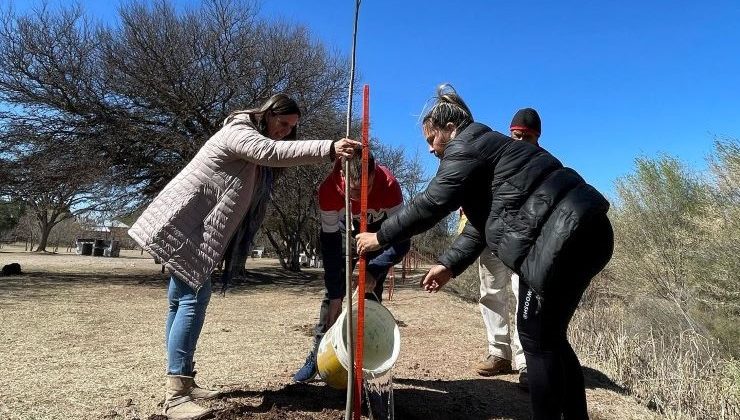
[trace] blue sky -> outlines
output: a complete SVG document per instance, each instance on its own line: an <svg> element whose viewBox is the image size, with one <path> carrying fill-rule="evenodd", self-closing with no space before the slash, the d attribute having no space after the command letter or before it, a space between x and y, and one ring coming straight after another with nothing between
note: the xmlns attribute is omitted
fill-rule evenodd
<svg viewBox="0 0 740 420"><path fill-rule="evenodd" d="M418 126L418 115L439 82L451 82L468 103L476 120L505 133L515 110L529 105L540 112L543 122L542 145L600 189L612 195L614 179L631 172L636 155L671 154L698 168L703 168L705 155L711 150L714 135L740 137L740 25L740 1L643 1L599 2L575 1L542 2L484 1L363 1L361 6L357 62L364 83L370 83L372 132L384 141L426 151ZM343 50L350 51L353 1L326 0L319 2L265 1L263 12L306 24L319 37ZM430 168L437 167L433 156L425 160Z"/></svg>
<svg viewBox="0 0 740 420"><path fill-rule="evenodd" d="M388 143L404 145L411 154L418 149L430 174L436 169L436 158L428 155L418 122L420 112L440 82L451 82L469 105L476 120L506 133L512 115L519 108L530 106L539 110L544 124L541 145L579 172L596 187L613 197L615 179L631 172L636 156L673 155L701 171L715 136L740 137L740 24L740 0L698 2L677 0L602 2L564 0L559 2L364 0L361 5L357 57L359 82L371 85L371 134ZM350 54L354 0L288 1L264 0L261 16L282 19L306 25L316 37L343 53ZM115 19L117 2L83 1L84 8L103 20ZM177 5L195 4L194 0L176 0ZM35 2L15 1L20 8Z"/></svg>

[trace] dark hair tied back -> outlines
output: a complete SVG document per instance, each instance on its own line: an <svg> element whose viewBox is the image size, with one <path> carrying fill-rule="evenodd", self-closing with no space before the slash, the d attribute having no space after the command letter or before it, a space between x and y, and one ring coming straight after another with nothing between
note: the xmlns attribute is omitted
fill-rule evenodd
<svg viewBox="0 0 740 420"><path fill-rule="evenodd" d="M464 101L450 84L441 84L437 89L435 102L431 107L422 120L422 124L430 124L434 127L440 128L445 127L448 123L452 123L459 132L473 122L472 113Z"/></svg>

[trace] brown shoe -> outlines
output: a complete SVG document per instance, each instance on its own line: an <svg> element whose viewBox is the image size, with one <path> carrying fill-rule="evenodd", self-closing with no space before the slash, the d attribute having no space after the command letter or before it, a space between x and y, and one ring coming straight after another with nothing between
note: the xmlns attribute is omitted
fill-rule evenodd
<svg viewBox="0 0 740 420"><path fill-rule="evenodd" d="M476 365L476 370L479 375L484 376L491 376L510 373L512 372L512 365L511 361L494 355L489 355L484 361L480 362Z"/></svg>

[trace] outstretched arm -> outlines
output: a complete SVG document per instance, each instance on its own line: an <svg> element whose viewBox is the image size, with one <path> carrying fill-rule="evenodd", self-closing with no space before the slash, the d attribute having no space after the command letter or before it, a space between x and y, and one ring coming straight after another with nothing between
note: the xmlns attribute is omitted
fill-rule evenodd
<svg viewBox="0 0 740 420"><path fill-rule="evenodd" d="M342 139L337 141L329 140L273 140L264 136L251 126L245 123L235 122L223 128L219 134L221 142L228 151L240 158L260 165L276 167L285 167L296 166L305 164L320 163L339 156L349 157L353 156L355 148L359 147L361 143L347 139Z"/></svg>
<svg viewBox="0 0 740 420"><path fill-rule="evenodd" d="M466 182L478 172L484 165L474 153L462 148L446 153L440 164L437 173L425 190L414 198L410 204L404 207L397 213L384 222L377 234L365 233L358 235L357 239L358 251L362 253L374 251L390 243L398 243L431 228L451 212L457 210L461 205L466 192Z"/></svg>
<svg viewBox="0 0 740 420"><path fill-rule="evenodd" d="M470 266L485 248L486 244L482 233L472 226L468 221L460 235L456 239L452 246L438 259L439 263L431 268L422 280L421 285L425 290L431 293L438 291L452 279L462 273L466 268Z"/></svg>

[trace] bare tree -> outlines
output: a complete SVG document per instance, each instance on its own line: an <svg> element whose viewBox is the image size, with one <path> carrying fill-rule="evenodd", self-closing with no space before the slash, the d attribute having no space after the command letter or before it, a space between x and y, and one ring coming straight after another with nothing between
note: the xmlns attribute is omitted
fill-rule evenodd
<svg viewBox="0 0 740 420"><path fill-rule="evenodd" d="M320 225L318 219L318 200L317 195L318 187L329 171L328 166L308 166L293 169L278 178L275 192L268 211L270 215L263 226L263 232L277 252L282 266L287 269L294 271L300 271L299 254L304 251L310 258L316 248L316 233Z"/></svg>
<svg viewBox="0 0 740 420"><path fill-rule="evenodd" d="M16 144L6 150L6 155L11 157L8 167L10 176L4 185L5 193L18 199L37 222L40 234L36 251L46 251L50 231L60 222L92 210L100 210L110 206L113 195L106 181L100 178L105 174L105 163L96 158L96 154L80 148L81 142L58 138L50 134L35 134L36 128L20 127L11 124L12 129L1 136L5 144Z"/></svg>
<svg viewBox="0 0 740 420"><path fill-rule="evenodd" d="M301 127L303 133L318 132L334 121L345 100L346 60L314 39L304 27L258 19L255 2L247 0L213 0L179 14L168 0L149 2L136 0L120 7L120 23L114 26L93 25L79 6L51 10L43 4L27 15L16 15L9 7L0 13L0 100L4 105L0 120L4 141L13 145L0 144L0 174L13 173L13 197L22 198L37 209L39 223L49 228L71 214L90 209L89 204L114 197L129 207L146 203L187 163L231 111L258 105L278 90L296 98L304 110ZM88 170L74 165L74 161L88 163ZM15 148L10 156L4 152L9 147ZM44 166L58 170L45 171Z"/></svg>
<svg viewBox="0 0 740 420"><path fill-rule="evenodd" d="M52 247L53 245L53 252L57 252L59 247L63 247L67 251L69 251L76 246L75 240L79 238L83 231L82 227L76 218L70 218L59 222L49 237L47 246Z"/></svg>
<svg viewBox="0 0 740 420"><path fill-rule="evenodd" d="M101 132L100 123L105 110L101 105L105 95L105 87L99 83L98 61L94 28L84 17L79 6L53 12L43 5L28 16L14 16L10 10L3 10L0 16L0 78L0 99L5 103L8 110L0 114L0 151L4 157L3 165L6 181L2 184L4 193L24 203L39 224L40 236L37 251L45 251L50 231L58 223L73 215L99 205L107 182L103 179L105 160L96 141Z"/></svg>
<svg viewBox="0 0 740 420"><path fill-rule="evenodd" d="M19 223L22 216L25 210L20 202L0 198L0 247L2 247L2 242L6 241L12 238L11 233Z"/></svg>
<svg viewBox="0 0 740 420"><path fill-rule="evenodd" d="M15 241L24 241L25 251L32 250L39 236L38 226L32 214L26 212L21 215L13 230L11 231L9 236Z"/></svg>
<svg viewBox="0 0 740 420"><path fill-rule="evenodd" d="M127 179L148 197L156 194L221 126L221 122L232 111L258 105L278 91L293 96L306 111L300 125L307 127L320 120L321 113L333 110L344 101L345 60L327 50L322 44L312 40L306 28L279 23L259 21L253 1L217 1L213 0L198 8L179 14L169 2L159 1L150 7L146 2L134 2L121 9L121 28L101 31L101 41L107 79L117 100L116 117L123 119L126 129L121 132L126 136L115 143L121 177Z"/></svg>

